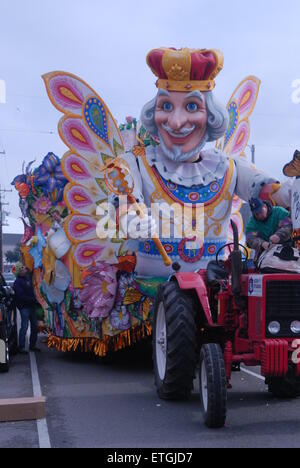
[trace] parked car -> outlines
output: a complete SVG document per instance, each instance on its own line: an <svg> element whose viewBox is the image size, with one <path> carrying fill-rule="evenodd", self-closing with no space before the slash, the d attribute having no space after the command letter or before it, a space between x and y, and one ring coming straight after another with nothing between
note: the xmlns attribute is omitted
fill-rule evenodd
<svg viewBox="0 0 300 468"><path fill-rule="evenodd" d="M8 286L1 272L0 274L0 372L8 372L9 369L10 357L11 356L17 353L18 349L17 316L13 288Z"/></svg>

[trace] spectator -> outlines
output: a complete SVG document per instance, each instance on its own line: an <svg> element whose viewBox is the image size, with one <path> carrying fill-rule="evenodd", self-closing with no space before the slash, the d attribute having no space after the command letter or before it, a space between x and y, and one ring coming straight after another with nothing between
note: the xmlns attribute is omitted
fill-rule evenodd
<svg viewBox="0 0 300 468"><path fill-rule="evenodd" d="M268 202L264 202L259 199L251 199L249 203L253 215L248 224L246 230L247 240L247 244L251 249L255 250L258 256L262 250L267 250L272 244L281 244L290 240L291 240L292 230L292 223L289 212L285 209L281 207L274 207Z"/></svg>
<svg viewBox="0 0 300 468"><path fill-rule="evenodd" d="M35 297L31 278L29 272L25 266L21 264L16 266L16 279L13 286L15 293L16 305L20 312L21 318L21 327L19 333L19 354L27 354L25 347L25 341L29 323L30 320L30 351L41 351L36 345L38 334L38 321L36 311L37 302Z"/></svg>

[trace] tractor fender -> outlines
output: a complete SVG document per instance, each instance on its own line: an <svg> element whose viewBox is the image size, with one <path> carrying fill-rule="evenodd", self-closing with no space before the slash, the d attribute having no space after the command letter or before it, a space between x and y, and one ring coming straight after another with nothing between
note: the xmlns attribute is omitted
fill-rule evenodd
<svg viewBox="0 0 300 468"><path fill-rule="evenodd" d="M178 273L172 277L177 281L179 286L181 290L192 290L196 293L202 307L208 325L214 327L215 325L213 322L211 314L206 284L204 280L198 273L190 272L184 272Z"/></svg>

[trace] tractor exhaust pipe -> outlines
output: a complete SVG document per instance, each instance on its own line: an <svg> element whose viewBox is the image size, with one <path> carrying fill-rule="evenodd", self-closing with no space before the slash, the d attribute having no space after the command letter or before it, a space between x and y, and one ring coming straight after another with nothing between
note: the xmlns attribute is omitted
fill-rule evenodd
<svg viewBox="0 0 300 468"><path fill-rule="evenodd" d="M235 298L236 303L240 297L241 291L241 286L242 264L242 254L239 248L239 236L238 229L235 223L231 219L231 224L233 232L234 242L234 249L230 255L231 264L232 284L232 291Z"/></svg>

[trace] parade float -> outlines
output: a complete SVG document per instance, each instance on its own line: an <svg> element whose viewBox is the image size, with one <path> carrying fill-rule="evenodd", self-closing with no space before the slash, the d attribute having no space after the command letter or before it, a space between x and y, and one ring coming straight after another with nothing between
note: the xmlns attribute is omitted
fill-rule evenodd
<svg viewBox="0 0 300 468"><path fill-rule="evenodd" d="M215 102L213 92L216 77L223 67L223 55L219 50L163 49L152 50L147 57L147 62L157 81L158 95L144 107L140 121L130 118L120 128L102 98L80 78L65 72L51 72L43 76L48 95L52 103L63 115L58 125L59 134L68 149L61 159L50 151L39 167L33 168L33 162L23 168L23 173L14 179L13 184L19 193L21 211L25 229L21 248L24 262L32 273L36 296L44 311L44 321L49 332L48 346L64 351L92 352L101 357L131 345L151 335L155 300L159 286L173 273L172 263L183 272L204 269L230 237L230 218L234 218L241 237L243 229L240 211L242 200L248 201L251 196L259 196L287 206L285 190L274 179L267 177L247 162L244 152L250 136L249 117L254 109L261 81L252 76L247 77L235 90L226 108ZM147 224L155 231L159 228L148 211L152 203L167 206L174 204L190 207L192 215L199 205L204 209L203 236L183 236L179 239L159 235L149 239L143 230ZM99 238L97 230L100 217L98 208L107 203L115 208L117 231L126 231L126 236L112 235L108 238ZM120 196L127 196L129 206L136 208L130 219L138 229L140 236L132 236L128 220L124 223L125 214L120 203ZM171 119L174 108L179 115L180 125ZM203 149L207 142L213 142L214 147ZM164 223L164 210L157 217ZM105 214L108 226L110 209ZM182 223L182 218L172 221Z"/></svg>

